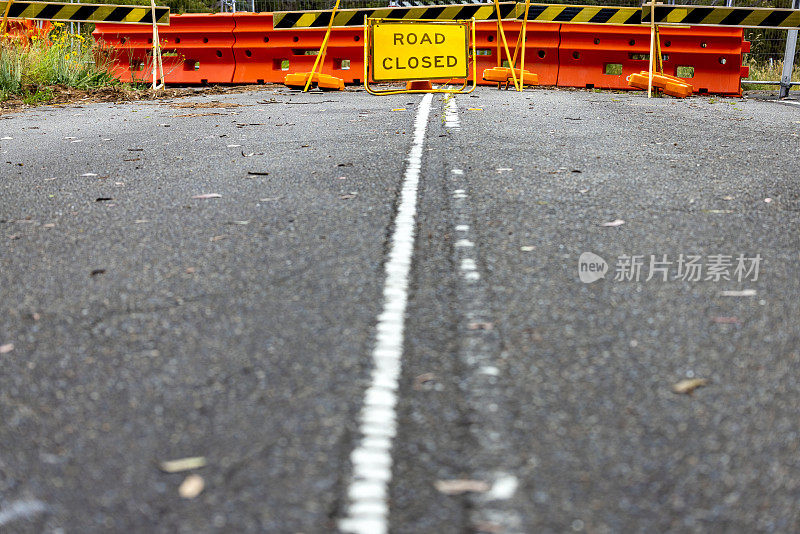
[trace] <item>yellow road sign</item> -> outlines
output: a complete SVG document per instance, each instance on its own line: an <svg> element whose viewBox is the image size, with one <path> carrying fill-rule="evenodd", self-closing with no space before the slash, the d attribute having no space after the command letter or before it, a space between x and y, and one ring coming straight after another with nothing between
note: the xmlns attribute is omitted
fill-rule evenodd
<svg viewBox="0 0 800 534"><path fill-rule="evenodd" d="M467 50L469 25L465 23L442 24L421 22L417 23L384 22L373 25L373 80L378 81L390 81L436 79L464 78L468 77L468 54Z"/></svg>

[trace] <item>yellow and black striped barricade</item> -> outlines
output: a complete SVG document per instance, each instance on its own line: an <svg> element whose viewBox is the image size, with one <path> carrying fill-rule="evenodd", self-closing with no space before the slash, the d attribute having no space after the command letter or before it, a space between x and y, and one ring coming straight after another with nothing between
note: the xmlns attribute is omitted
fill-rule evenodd
<svg viewBox="0 0 800 534"><path fill-rule="evenodd" d="M543 4L536 4L530 3L527 20L531 22L548 22L574 24L578 23L587 24L635 25L642 25L642 9L635 7L613 7ZM524 16L524 9L519 9L517 18L521 20Z"/></svg>
<svg viewBox="0 0 800 534"><path fill-rule="evenodd" d="M689 6L655 4L655 25L719 26L789 29L800 29L800 10L771 8ZM367 18L441 21L474 19L478 21L497 19L495 6L491 4L457 4L408 7L396 7L338 10L333 21L333 27L362 26ZM548 4L530 4L528 22L548 22L570 24L649 25L651 9L649 4L639 7L598 6ZM293 11L274 12L273 29L317 28L326 27L331 17L331 10ZM506 20L524 18L524 3L500 2L500 18Z"/></svg>
<svg viewBox="0 0 800 534"><path fill-rule="evenodd" d="M477 72L475 44L475 20L440 21L395 19L367 19L364 30L364 87L370 94L381 95L436 92L441 93L470 93L476 88ZM459 88L433 89L375 90L370 85L370 81L379 82L450 80L464 80ZM468 88L470 61L472 65L472 86Z"/></svg>
<svg viewBox="0 0 800 534"><path fill-rule="evenodd" d="M152 6L136 6L101 4L83 4L73 3L12 1L10 7L7 1L0 1L0 14L8 12L8 18L15 19L45 20L67 22L110 22L128 24L153 24ZM155 22L159 25L169 25L170 8L166 7L155 7Z"/></svg>
<svg viewBox="0 0 800 534"><path fill-rule="evenodd" d="M417 7L397 7L338 10L333 18L333 27L359 27L364 25L366 19L371 19L419 21L461 21L473 19L477 21L488 20L497 20L495 4L457 4L453 5L421 6ZM304 28L326 28L331 18L331 10L318 10L316 11L276 11L273 15L273 30ZM500 14L502 19L517 19L522 5L515 2L500 2Z"/></svg>
<svg viewBox="0 0 800 534"><path fill-rule="evenodd" d="M788 9L740 7L718 7L656 4L654 21L656 25L719 26L757 28L770 28L791 30L800 28L800 10ZM643 5L642 10L642 23L651 24L651 5Z"/></svg>

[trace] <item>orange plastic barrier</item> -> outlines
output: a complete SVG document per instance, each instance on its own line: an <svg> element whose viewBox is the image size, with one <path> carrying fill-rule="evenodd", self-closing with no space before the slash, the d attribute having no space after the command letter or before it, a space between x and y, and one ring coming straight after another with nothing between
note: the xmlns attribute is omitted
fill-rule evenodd
<svg viewBox="0 0 800 534"><path fill-rule="evenodd" d="M528 23L526 35L525 70L537 75L539 84L546 85L557 85L559 65L559 36L561 25L556 23ZM480 73L497 66L497 24L493 21L476 22L476 46L478 57L477 67L480 77L477 84L484 85L495 85L495 81L484 80ZM503 26L510 52L513 56L515 45L522 27L522 22L516 21L504 21ZM500 50L501 66L508 60L501 44Z"/></svg>
<svg viewBox="0 0 800 534"><path fill-rule="evenodd" d="M235 67L233 50L234 42L234 20L232 14L184 14L170 16L170 25L159 28L165 77L168 84L232 83ZM151 80L152 58L152 27L107 23L97 23L93 34L95 40L113 48L113 72L124 82Z"/></svg>
<svg viewBox="0 0 800 534"><path fill-rule="evenodd" d="M15 20L7 19L5 28L3 37L14 39L30 40L34 37L38 37L43 38L52 29L52 22L43 20L40 28L36 21L26 20ZM0 10L0 19L2 19L2 13Z"/></svg>
<svg viewBox="0 0 800 534"><path fill-rule="evenodd" d="M236 65L233 83L283 83L286 75L290 73L310 72L325 35L325 28L272 31L272 13L238 13L234 16L236 41L233 47ZM334 28L329 39L327 51L319 72L337 77L350 84L362 84L364 71L363 60L363 28Z"/></svg>
<svg viewBox="0 0 800 534"><path fill-rule="evenodd" d="M649 59L649 27L618 27L602 25L565 25L561 28L560 65L558 79L558 86L616 89L630 89L626 77L643 70L647 71ZM688 29L663 26L659 28L665 74L683 79L694 87L695 92L737 95L741 94L742 60L742 54L749 51L749 43L743 40L743 29L737 28L692 27Z"/></svg>

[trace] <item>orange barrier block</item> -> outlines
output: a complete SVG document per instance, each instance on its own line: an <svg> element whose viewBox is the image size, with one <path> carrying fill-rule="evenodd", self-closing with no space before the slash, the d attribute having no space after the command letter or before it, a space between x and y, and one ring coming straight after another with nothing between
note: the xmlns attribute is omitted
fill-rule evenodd
<svg viewBox="0 0 800 534"><path fill-rule="evenodd" d="M536 73L537 77L536 83L525 83L531 85L538 83L544 85L556 85L558 80L559 64L559 36L561 25L556 23L535 23L529 22L527 26L525 60L525 69ZM497 67L497 58L496 21L481 21L476 23L476 34L477 66L479 73ZM522 28L522 21L504 21L503 26L512 56L513 49ZM482 85L491 85L498 82L486 79L479 79L478 83ZM505 57L505 51L500 48L501 64L511 59Z"/></svg>
<svg viewBox="0 0 800 534"><path fill-rule="evenodd" d="M620 27L600 25L565 25L561 28L560 65L558 79L558 86L616 89L628 89L627 77L643 70L647 70L649 58L649 27ZM737 95L741 94L741 73L742 54L749 49L749 43L743 40L743 30L739 28L718 28L708 27L672 28L660 27L662 53L665 72L693 85L698 92Z"/></svg>
<svg viewBox="0 0 800 534"><path fill-rule="evenodd" d="M683 80L672 76L659 74L653 74L652 79L652 86L661 90L668 95L680 98L691 96L693 88L692 85L687 83ZM631 87L647 90L650 82L650 77L648 71L632 74L626 78Z"/></svg>
<svg viewBox="0 0 800 534"><path fill-rule="evenodd" d="M287 74L310 72L325 35L325 29L272 30L272 13L235 13L236 41L233 46L236 68L233 78L233 83L283 83ZM359 84L363 81L363 28L333 28L330 36L324 61L318 68L319 72L341 79L346 83Z"/></svg>
<svg viewBox="0 0 800 534"><path fill-rule="evenodd" d="M170 25L159 27L166 83L177 84L232 83L235 67L233 50L234 40L234 20L232 14L184 14L170 16ZM97 23L93 35L96 41L113 48L113 72L124 82L151 80L152 54L152 27L107 23Z"/></svg>
<svg viewBox="0 0 800 534"><path fill-rule="evenodd" d="M44 38L52 28L52 23L49 21L41 21L41 28L37 21L27 20L15 20L7 19L4 33L1 37L22 40L29 42L33 37ZM0 10L0 19L2 19L3 12Z"/></svg>

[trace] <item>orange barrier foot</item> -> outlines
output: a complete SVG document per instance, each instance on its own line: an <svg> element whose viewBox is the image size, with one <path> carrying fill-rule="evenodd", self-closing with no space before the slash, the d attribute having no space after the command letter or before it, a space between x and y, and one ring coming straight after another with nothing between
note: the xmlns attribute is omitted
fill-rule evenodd
<svg viewBox="0 0 800 534"><path fill-rule="evenodd" d="M284 79L284 83L287 87L303 89L305 86L311 73L307 72L302 73L291 73L286 75ZM312 84L318 82L319 78L319 73L315 73L312 78Z"/></svg>
<svg viewBox="0 0 800 534"><path fill-rule="evenodd" d="M311 78L312 84L323 90L344 90L344 80L330 75L318 73L314 73L313 77ZM286 75L284 79L284 85L291 88L300 89L304 89L309 77L311 73L306 72L300 73L291 73Z"/></svg>
<svg viewBox="0 0 800 534"><path fill-rule="evenodd" d="M691 96L693 89L692 85L682 79L672 76L653 73L652 85L668 95L680 98ZM641 72L632 74L626 78L631 87L647 90L649 82L649 74L646 70Z"/></svg>
<svg viewBox="0 0 800 534"><path fill-rule="evenodd" d="M433 90L432 82L425 80L416 80L412 81L408 81L406 84L406 90L431 91Z"/></svg>
<svg viewBox="0 0 800 534"><path fill-rule="evenodd" d="M511 67L494 67L483 70L483 80L493 82L506 83L507 81L512 79ZM523 85L539 85L538 75L527 70L515 69L514 73L517 77L517 79L522 80Z"/></svg>
<svg viewBox="0 0 800 534"><path fill-rule="evenodd" d="M317 85L319 89L326 90L344 90L345 86L343 79L331 75L323 74L318 75Z"/></svg>

